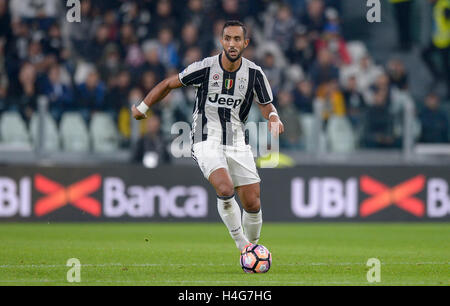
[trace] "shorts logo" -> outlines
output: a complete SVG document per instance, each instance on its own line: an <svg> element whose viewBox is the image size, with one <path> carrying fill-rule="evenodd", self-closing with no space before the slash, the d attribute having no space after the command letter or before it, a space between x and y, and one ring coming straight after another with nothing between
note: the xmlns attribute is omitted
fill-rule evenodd
<svg viewBox="0 0 450 306"><path fill-rule="evenodd" d="M425 185L425 176L419 175L390 189L385 185L368 176L362 176L360 182L362 191L373 196L363 202L360 207L360 213L362 217L366 217L375 213L393 204L410 213L418 217L424 216L425 210L424 203L420 200L411 196L422 191Z"/></svg>
<svg viewBox="0 0 450 306"><path fill-rule="evenodd" d="M228 90L232 88L233 86L233 79L226 79L225 82L225 88Z"/></svg>
<svg viewBox="0 0 450 306"><path fill-rule="evenodd" d="M35 177L35 186L38 191L47 195L47 196L38 200L34 208L36 216L39 217L50 213L68 204L70 204L96 217L100 217L101 213L101 204L95 199L88 197L88 195L98 190L101 185L101 176L97 174L88 177L67 187L65 187L41 175L37 174Z"/></svg>

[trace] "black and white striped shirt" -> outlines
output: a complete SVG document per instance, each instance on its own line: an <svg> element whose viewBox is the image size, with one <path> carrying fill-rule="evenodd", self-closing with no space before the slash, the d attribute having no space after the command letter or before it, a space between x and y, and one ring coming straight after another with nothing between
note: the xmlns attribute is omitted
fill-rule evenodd
<svg viewBox="0 0 450 306"><path fill-rule="evenodd" d="M221 62L221 54L191 64L183 71L179 75L180 82L185 86L193 85L197 88L196 99L193 114L192 131L193 143L199 142L214 138L220 140L221 144L237 146L247 142L244 129L253 100L261 104L268 104L273 101L273 97L269 82L261 68L249 60L242 58L241 65L237 71L229 72L223 69Z"/></svg>

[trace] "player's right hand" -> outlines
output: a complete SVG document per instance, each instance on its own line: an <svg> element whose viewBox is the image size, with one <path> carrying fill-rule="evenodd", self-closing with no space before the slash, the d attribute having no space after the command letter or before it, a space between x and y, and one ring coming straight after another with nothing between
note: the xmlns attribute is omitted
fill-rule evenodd
<svg viewBox="0 0 450 306"><path fill-rule="evenodd" d="M147 118L146 114L141 113L136 107L135 105L132 105L131 110L133 116L136 120L140 120L145 119Z"/></svg>

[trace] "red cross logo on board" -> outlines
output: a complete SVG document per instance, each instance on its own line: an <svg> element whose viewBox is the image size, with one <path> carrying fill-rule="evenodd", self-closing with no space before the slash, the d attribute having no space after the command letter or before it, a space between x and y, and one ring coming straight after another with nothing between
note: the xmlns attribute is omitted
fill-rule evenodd
<svg viewBox="0 0 450 306"><path fill-rule="evenodd" d="M59 209L67 205L71 205L96 217L100 217L101 213L101 204L96 200L88 196L99 189L101 185L101 176L97 174L88 177L67 187L65 187L58 183L49 179L42 175L37 174L34 179L36 190L47 195L37 201L34 209L36 216L40 217Z"/></svg>
<svg viewBox="0 0 450 306"><path fill-rule="evenodd" d="M360 185L362 191L372 196L372 197L362 202L360 208L360 214L362 217L366 217L375 213L389 206L394 205L418 217L424 216L425 212L425 206L423 202L412 196L423 190L426 180L424 175L419 175L391 188L369 176L365 175L360 178Z"/></svg>

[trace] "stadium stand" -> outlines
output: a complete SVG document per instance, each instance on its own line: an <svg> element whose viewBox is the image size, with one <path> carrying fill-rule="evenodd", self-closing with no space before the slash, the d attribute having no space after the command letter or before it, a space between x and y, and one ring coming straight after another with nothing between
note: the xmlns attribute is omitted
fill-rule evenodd
<svg viewBox="0 0 450 306"><path fill-rule="evenodd" d="M50 114L45 114L43 121L43 136L41 139L43 140L42 145L42 151L52 152L59 151L61 146L60 137L58 130L57 123ZM39 114L35 113L31 118L30 127L30 134L33 145L35 148L39 145L39 141L40 127L39 128L40 121Z"/></svg>
<svg viewBox="0 0 450 306"><path fill-rule="evenodd" d="M10 145L14 147L30 147L30 139L25 121L21 117L18 113L13 111L9 111L2 114L0 118L0 127L2 144L6 145Z"/></svg>
<svg viewBox="0 0 450 306"><path fill-rule="evenodd" d="M240 19L247 24L252 42L244 55L262 67L273 87L276 107L280 106L280 92L286 92L292 99L286 112L299 120L291 120L292 126L299 129L297 135L290 135L295 143L281 142L283 150L313 153L318 150L344 153L367 149L400 149L404 134L403 121L403 96L413 99L417 108L414 121L420 122L419 114L426 94L435 90L442 99L440 110L448 122L450 111L445 95L439 86L431 87L425 94L416 95L410 84L418 82L410 65L421 61L414 48L415 41L411 39L411 51L403 56L386 56L367 44L359 33L369 26L363 21L355 28L353 14L357 11L366 9L355 1L319 0L299 1L276 1L236 0L230 1L188 0L185 7L169 0L146 1L122 0L100 1L84 0L81 6L82 23L69 23L65 18L63 1L50 0L42 7L35 6L31 0L0 0L0 113L19 128L15 129L2 122L2 142L27 144L32 140L34 148L38 140L36 117L38 96L44 96L49 100L48 110L54 120L44 125L47 133L44 148L50 151L113 152L117 150L133 150L129 114L130 97L139 91L141 98L162 79L179 71L192 62L219 52L221 28L226 19ZM162 103L152 109L152 114L161 118L161 127L166 141L171 141L170 126L177 121L189 121L195 92L189 87L172 94ZM396 140L380 143L367 141L367 135L377 137L376 124L368 126L363 122L367 113L384 114L392 119L393 127L384 129L385 137ZM314 104L325 100L324 114L314 114ZM380 112L374 109L377 98L388 106ZM22 120L8 118L11 111L19 112ZM262 118L251 113L248 119L256 121ZM420 139L420 127L415 129L415 140ZM373 40L382 45L382 37L376 36ZM61 136L61 145L55 134L55 128ZM387 24L392 24L392 17L386 16ZM448 136L441 139L448 144ZM29 127L31 138L26 133Z"/></svg>
<svg viewBox="0 0 450 306"><path fill-rule="evenodd" d="M81 114L77 112L67 112L63 114L60 125L60 132L62 143L63 150L69 152L88 152L90 149L90 139L88 129L84 120Z"/></svg>

